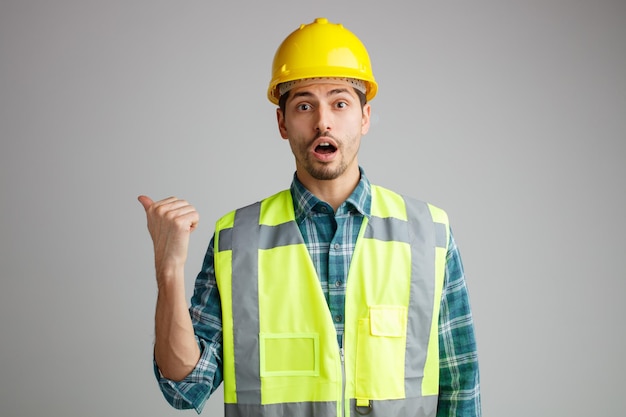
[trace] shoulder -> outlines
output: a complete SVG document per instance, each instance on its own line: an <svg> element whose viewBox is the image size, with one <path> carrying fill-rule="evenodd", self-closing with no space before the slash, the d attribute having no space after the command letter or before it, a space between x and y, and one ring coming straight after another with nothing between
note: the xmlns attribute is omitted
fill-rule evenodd
<svg viewBox="0 0 626 417"><path fill-rule="evenodd" d="M235 215L239 212L244 212L254 210L262 204L266 206L270 206L281 205L287 207L293 207L291 194L289 189L285 189L265 198L240 207L232 210L219 218L216 223L218 229L228 228L233 226Z"/></svg>
<svg viewBox="0 0 626 417"><path fill-rule="evenodd" d="M373 200L378 200L378 202L395 203L404 204L407 208L407 210L428 210L433 218L433 221L446 224L449 224L447 212L443 208L424 200L419 199L409 195L401 194L385 187L373 184L371 186L371 191Z"/></svg>

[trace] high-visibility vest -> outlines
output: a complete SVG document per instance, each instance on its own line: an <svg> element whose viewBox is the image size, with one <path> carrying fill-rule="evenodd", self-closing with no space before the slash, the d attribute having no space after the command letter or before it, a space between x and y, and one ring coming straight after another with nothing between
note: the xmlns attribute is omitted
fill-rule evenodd
<svg viewBox="0 0 626 417"><path fill-rule="evenodd" d="M436 416L439 374L438 320L449 234L448 218L444 211L429 204L406 198L384 188L372 185L371 216L363 220L349 269L345 300L345 325L343 348L339 349L335 328L315 269L296 222L291 194L288 189L255 204L234 211L221 218L216 224L214 266L222 304L224 400L226 417L271 416L309 417L356 416L366 413L373 417L412 416Z"/></svg>

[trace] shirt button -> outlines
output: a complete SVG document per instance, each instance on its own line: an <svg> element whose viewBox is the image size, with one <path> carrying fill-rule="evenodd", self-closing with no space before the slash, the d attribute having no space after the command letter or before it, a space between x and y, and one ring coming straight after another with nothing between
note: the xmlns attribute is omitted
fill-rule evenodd
<svg viewBox="0 0 626 417"><path fill-rule="evenodd" d="M341 280L337 280L335 284L337 288L338 287L340 287L344 284L343 283Z"/></svg>
<svg viewBox="0 0 626 417"><path fill-rule="evenodd" d="M340 314L336 315L335 316L334 318L335 322L339 323L341 322L343 318L342 315L338 315Z"/></svg>
<svg viewBox="0 0 626 417"><path fill-rule="evenodd" d="M335 250L338 250L340 248L340 244L339 243L335 243L334 246L333 246Z"/></svg>

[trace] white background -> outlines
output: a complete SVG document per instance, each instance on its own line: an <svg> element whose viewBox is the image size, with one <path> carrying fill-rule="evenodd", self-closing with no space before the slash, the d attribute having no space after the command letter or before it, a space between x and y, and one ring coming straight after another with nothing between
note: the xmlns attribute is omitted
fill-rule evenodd
<svg viewBox="0 0 626 417"><path fill-rule="evenodd" d="M626 2L617 0L469 1L156 1L0 0L0 416L175 416L196 414L173 410L163 399L152 374L153 317L156 292L151 247L138 194L161 198L173 195L192 201L201 214L200 229L193 233L186 279L190 291L218 216L289 186L294 169L293 156L276 129L274 106L265 99L272 57L280 41L299 25L322 15L355 31L369 49L380 90L373 102L373 125L362 145L360 161L371 181L446 208L463 257L475 319L482 376L484 416L622 416L626 343L624 337L626 165ZM204 415L222 416L222 388L208 402Z"/></svg>

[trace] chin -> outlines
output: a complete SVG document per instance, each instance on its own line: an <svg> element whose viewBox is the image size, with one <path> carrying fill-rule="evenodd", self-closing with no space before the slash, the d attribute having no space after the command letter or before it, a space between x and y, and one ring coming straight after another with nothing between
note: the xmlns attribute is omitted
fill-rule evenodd
<svg viewBox="0 0 626 417"><path fill-rule="evenodd" d="M334 180L340 177L344 174L346 170L345 166L341 165L341 166L333 168L334 167L321 167L317 168L313 167L308 167L307 172L312 178L323 181L328 180Z"/></svg>

